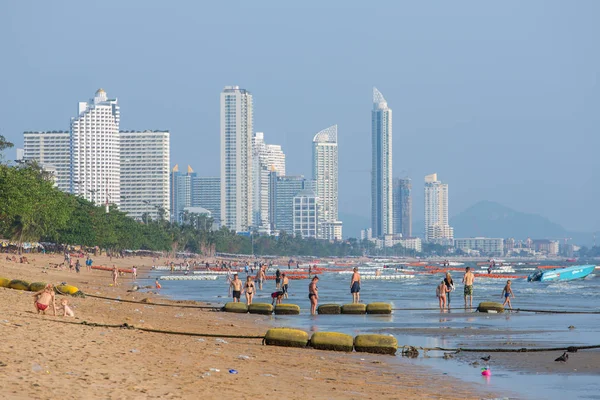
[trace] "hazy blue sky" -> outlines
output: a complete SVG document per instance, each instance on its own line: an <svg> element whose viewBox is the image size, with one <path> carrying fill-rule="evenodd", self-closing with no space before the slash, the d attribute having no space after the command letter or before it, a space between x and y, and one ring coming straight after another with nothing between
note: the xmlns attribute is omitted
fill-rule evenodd
<svg viewBox="0 0 600 400"><path fill-rule="evenodd" d="M408 1L236 1L105 1L99 2L75 1L45 2L11 1L3 5L0 14L0 132L20 146L24 130L66 130L79 102L88 100L100 86L121 103L122 129L171 129L172 163L189 164L202 175L219 175L219 93L225 85L238 85L254 93L255 131L264 131L267 143L281 144L287 155L287 174L311 174L311 139L316 132L333 124L339 124L340 211L370 216L370 121L372 86L379 88L393 110L394 175L413 178L415 221L423 213L423 176L434 172L450 186L450 215L456 214L481 199L494 200L521 211L539 213L573 230L600 230L600 165L600 98L599 75L600 1Z"/></svg>

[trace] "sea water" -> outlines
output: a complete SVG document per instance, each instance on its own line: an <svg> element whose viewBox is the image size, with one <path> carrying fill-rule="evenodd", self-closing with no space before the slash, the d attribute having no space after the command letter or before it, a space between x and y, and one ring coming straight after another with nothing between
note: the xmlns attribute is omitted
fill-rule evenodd
<svg viewBox="0 0 600 400"><path fill-rule="evenodd" d="M381 302L390 303L395 310L392 315L343 315L313 316L309 315L308 280L289 280L289 298L283 302L298 304L303 312L296 316L273 316L271 323L276 326L294 327L311 331L335 331L351 334L370 333L393 334L401 346L480 348L495 343L505 345L515 342L520 347L555 347L575 345L594 345L600 343L600 314L538 314L530 313L486 314L465 310L462 292L462 272L451 272L457 289L451 293L451 311L442 313L435 309L439 305L434 291L443 278L443 274L414 274L412 278L387 280L362 280L360 298L362 303ZM493 367L493 377L483 380L478 369L464 362L442 359L440 352L430 352L431 356L412 359L398 357L398 364L409 363L426 365L451 376L483 385L492 391L505 392L517 397L546 399L579 398L595 398L600 391L598 376L567 374L539 374ZM593 274L582 280L550 283L528 282L524 279L511 279L514 295L512 308L591 311L599 309L600 277ZM219 304L230 301L226 276L220 276L215 281L162 281L162 294L173 299L195 300ZM319 274L319 304L332 303L344 304L352 301L349 273L336 270ZM507 279L476 277L474 285L474 308L481 301L503 302L502 291ZM275 292L275 280L264 281L262 292L258 289L253 302L271 302L271 292ZM529 275L532 266L513 266L515 272L509 275ZM165 271L152 271L148 281L169 273ZM365 275L374 273L374 267L360 266ZM401 274L390 268L382 271L384 275ZM472 264L473 271L480 274L483 270ZM414 308L432 308L435 310L403 310ZM242 272L238 276L245 282L246 274ZM572 331L566 328L571 325L577 328ZM286 273L287 267L282 267L281 272ZM416 266L416 273L423 270Z"/></svg>

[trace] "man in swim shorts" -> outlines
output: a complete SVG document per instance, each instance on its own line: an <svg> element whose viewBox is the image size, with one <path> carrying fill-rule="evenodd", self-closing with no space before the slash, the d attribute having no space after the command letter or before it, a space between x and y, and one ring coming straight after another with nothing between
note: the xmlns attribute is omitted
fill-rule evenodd
<svg viewBox="0 0 600 400"><path fill-rule="evenodd" d="M233 302L240 302L241 293L242 289L242 281L238 279L238 274L234 274L234 278L231 282L232 294L233 298Z"/></svg>
<svg viewBox="0 0 600 400"><path fill-rule="evenodd" d="M464 294L465 308L467 308L467 297L469 301L469 307L472 308L473 293L473 289L474 275L470 270L470 267L466 267L466 271L462 281L464 284Z"/></svg>
<svg viewBox="0 0 600 400"><path fill-rule="evenodd" d="M53 310L53 315L56 316L55 294L53 286L51 284L47 284L43 290L37 292L33 295L34 299L34 305L38 315L41 311L45 316L45 312L52 302Z"/></svg>
<svg viewBox="0 0 600 400"><path fill-rule="evenodd" d="M353 273L350 286L351 290L351 293L353 297L353 303L359 303L360 297L359 293L360 291L360 274L358 273L358 269L356 266L353 270Z"/></svg>

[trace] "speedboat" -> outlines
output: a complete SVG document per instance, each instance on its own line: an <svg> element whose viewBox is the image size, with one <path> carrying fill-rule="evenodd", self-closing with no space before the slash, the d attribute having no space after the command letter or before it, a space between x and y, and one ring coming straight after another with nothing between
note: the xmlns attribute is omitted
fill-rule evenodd
<svg viewBox="0 0 600 400"><path fill-rule="evenodd" d="M543 282L550 281L567 281L584 278L594 271L596 265L580 265L578 266L574 266L549 270L538 270L528 276L528 281L539 281Z"/></svg>

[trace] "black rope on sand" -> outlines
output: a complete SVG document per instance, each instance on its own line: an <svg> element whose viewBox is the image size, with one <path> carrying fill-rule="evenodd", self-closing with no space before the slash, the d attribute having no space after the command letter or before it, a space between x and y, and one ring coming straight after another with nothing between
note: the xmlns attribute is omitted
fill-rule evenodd
<svg viewBox="0 0 600 400"><path fill-rule="evenodd" d="M527 309L516 308L514 309L505 309L505 311L510 312L524 312L539 313L562 314L600 314L600 311L585 311L563 310L549 310ZM440 311L439 307L435 308L393 308L392 311ZM455 311L460 311L463 309L460 307L453 309ZM477 307L472 307L467 310L477 310Z"/></svg>
<svg viewBox="0 0 600 400"><path fill-rule="evenodd" d="M480 352L513 353L538 352L560 351L577 352L578 350L595 349L600 348L600 345L592 345L588 346L569 346L565 347L543 348L520 348L516 349L496 348L451 348L435 347L431 348L423 347L415 347L424 351L443 351L459 353L462 352Z"/></svg>

